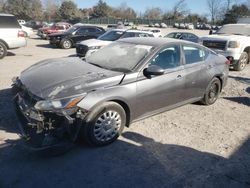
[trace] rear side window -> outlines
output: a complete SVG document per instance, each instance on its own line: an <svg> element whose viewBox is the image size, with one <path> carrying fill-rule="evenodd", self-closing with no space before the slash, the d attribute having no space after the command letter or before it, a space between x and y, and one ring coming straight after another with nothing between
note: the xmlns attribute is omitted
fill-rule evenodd
<svg viewBox="0 0 250 188"><path fill-rule="evenodd" d="M135 33L131 32L124 32L126 33L122 35L121 38L121 39L124 38L135 37Z"/></svg>
<svg viewBox="0 0 250 188"><path fill-rule="evenodd" d="M13 16L0 16L0 28L21 28L21 27L18 22L16 18Z"/></svg>
<svg viewBox="0 0 250 188"><path fill-rule="evenodd" d="M207 55L205 50L197 47L191 46L183 46L183 50L186 62L186 64L191 64L198 63L204 61L204 59L205 59Z"/></svg>

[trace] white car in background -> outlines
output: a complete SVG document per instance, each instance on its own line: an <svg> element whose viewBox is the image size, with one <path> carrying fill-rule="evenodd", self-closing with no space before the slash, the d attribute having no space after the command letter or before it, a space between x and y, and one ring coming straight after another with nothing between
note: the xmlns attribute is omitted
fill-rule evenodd
<svg viewBox="0 0 250 188"><path fill-rule="evenodd" d="M86 40L76 44L76 50L77 56L82 57L87 57L96 51L119 39L125 38L136 37L154 37L153 33L148 31L137 30L131 29L132 30L118 29L114 29L108 31L96 39L92 39Z"/></svg>
<svg viewBox="0 0 250 188"><path fill-rule="evenodd" d="M24 31L27 37L30 37L34 32L32 28L22 25L21 26L22 30Z"/></svg>
<svg viewBox="0 0 250 188"><path fill-rule="evenodd" d="M24 20L20 20L19 18L18 22L21 26L22 25L26 24L26 21Z"/></svg>
<svg viewBox="0 0 250 188"><path fill-rule="evenodd" d="M151 29L143 30L145 31L152 32L155 38L156 37L162 37L162 34L160 29L153 28Z"/></svg>
<svg viewBox="0 0 250 188"><path fill-rule="evenodd" d="M9 49L13 49L26 46L26 40L24 31L22 31L21 27L14 15L8 14L0 14L0 59L4 58L7 54L7 52Z"/></svg>

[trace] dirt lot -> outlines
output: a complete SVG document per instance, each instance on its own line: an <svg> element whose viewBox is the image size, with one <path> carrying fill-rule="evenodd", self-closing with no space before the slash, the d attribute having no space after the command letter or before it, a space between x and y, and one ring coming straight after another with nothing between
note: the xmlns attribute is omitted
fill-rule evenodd
<svg viewBox="0 0 250 188"><path fill-rule="evenodd" d="M48 41L41 40L34 37L28 41L27 47L11 51L7 57L0 61L0 187L23 187L27 188L36 187L104 187L185 187L250 187L250 65L242 72L231 71L228 83L219 100L213 106L205 106L194 104L189 105L155 116L133 124L130 129L125 129L123 136L114 144L101 148L92 148L80 143L64 155L56 157L41 157L24 149L17 134L16 124L17 120L11 103L12 98L10 90L11 78L20 74L22 70L40 60L48 58L71 56L75 54L75 49L66 50L49 48ZM207 31L193 31L199 35L207 34ZM166 34L172 30L166 29L162 32Z"/></svg>

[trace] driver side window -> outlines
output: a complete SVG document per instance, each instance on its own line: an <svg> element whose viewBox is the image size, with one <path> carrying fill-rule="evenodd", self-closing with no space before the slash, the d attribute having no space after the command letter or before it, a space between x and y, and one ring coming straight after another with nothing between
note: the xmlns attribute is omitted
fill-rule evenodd
<svg viewBox="0 0 250 188"><path fill-rule="evenodd" d="M180 47L176 45L175 46L169 47L168 47L164 49L159 53L155 56L151 63L152 65L156 65L164 69L174 68L180 66Z"/></svg>

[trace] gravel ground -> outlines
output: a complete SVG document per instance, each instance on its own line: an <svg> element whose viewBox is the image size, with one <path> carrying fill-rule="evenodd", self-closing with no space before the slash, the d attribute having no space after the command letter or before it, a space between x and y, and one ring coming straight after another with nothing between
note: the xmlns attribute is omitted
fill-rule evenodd
<svg viewBox="0 0 250 188"><path fill-rule="evenodd" d="M124 133L116 143L100 148L92 148L82 144L78 144L70 151L63 155L56 157L41 157L24 149L17 133L16 124L17 120L11 102L12 98L10 90L11 78L19 75L22 70L38 61L48 58L71 56L75 54L75 49L66 50L49 48L48 42L34 37L28 40L28 46L10 52L6 58L0 61L0 187L23 187L27 188L38 187L112 187L185 187L250 187L250 65L242 72L231 71L227 85L218 101L213 106L205 106L194 104L189 105L140 121L125 129ZM192 31L200 35L205 35L208 31ZM171 31L171 29L165 29L161 32L165 34Z"/></svg>

